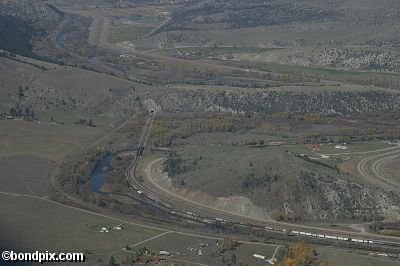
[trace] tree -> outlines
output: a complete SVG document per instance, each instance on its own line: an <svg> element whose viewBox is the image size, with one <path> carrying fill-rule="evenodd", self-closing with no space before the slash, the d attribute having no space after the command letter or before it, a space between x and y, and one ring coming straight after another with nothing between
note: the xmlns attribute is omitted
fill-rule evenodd
<svg viewBox="0 0 400 266"><path fill-rule="evenodd" d="M116 266L116 261L114 257L112 256L110 257L109 266Z"/></svg>
<svg viewBox="0 0 400 266"><path fill-rule="evenodd" d="M298 266L309 265L307 266L327 265L326 262L321 260L317 258L317 254L316 251L312 245L304 241L301 241L294 246L289 249L288 252L283 261L283 264L279 264L279 265L290 266Z"/></svg>
<svg viewBox="0 0 400 266"><path fill-rule="evenodd" d="M11 107L9 113L11 116L16 116L17 112L16 114L16 111L14 107Z"/></svg>
<svg viewBox="0 0 400 266"><path fill-rule="evenodd" d="M19 86L17 94L19 99L20 101L24 95L24 91L22 87L23 86Z"/></svg>
<svg viewBox="0 0 400 266"><path fill-rule="evenodd" d="M87 126L94 127L94 123L92 119L89 119L87 124L89 125Z"/></svg>
<svg viewBox="0 0 400 266"><path fill-rule="evenodd" d="M237 262L236 256L233 252L231 259L231 265L236 265L236 260Z"/></svg>
<svg viewBox="0 0 400 266"><path fill-rule="evenodd" d="M29 120L30 118L30 111L29 107L26 107L25 110L25 115L24 116L26 120Z"/></svg>

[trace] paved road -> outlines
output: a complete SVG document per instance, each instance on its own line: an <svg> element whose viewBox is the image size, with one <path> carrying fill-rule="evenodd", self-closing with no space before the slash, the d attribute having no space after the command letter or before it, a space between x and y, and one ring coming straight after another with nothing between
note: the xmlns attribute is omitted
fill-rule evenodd
<svg viewBox="0 0 400 266"><path fill-rule="evenodd" d="M378 238L378 236L376 235L364 232L360 233L352 232L341 230L325 228L314 226L299 225L282 222L278 222L271 220L251 217L214 208L213 207L196 202L176 194L163 187L154 180L152 169L154 165L161 162L165 158L158 158L148 163L145 170L147 183L140 182L142 187L140 188L154 197L155 197L176 207L177 206L183 209L212 219L215 217L221 218L231 222L247 224L250 223L260 224L268 226L279 226L283 228L294 229L307 230L311 232L321 232L327 234L347 235L360 236L371 238ZM400 239L394 237L389 239L395 239L400 241Z"/></svg>
<svg viewBox="0 0 400 266"><path fill-rule="evenodd" d="M365 233L352 233L345 231L308 226L304 226L278 222L242 216L220 210L214 209L209 206L203 206L197 202L193 202L183 198L176 198L176 195L169 195L172 197L165 197L165 195L161 195L154 191L154 187L145 187L140 180L138 180L135 174L136 168L141 154L138 154L127 171L127 178L132 185L142 190L158 202L162 199L163 201L172 203L175 206L181 206L195 213L202 214L210 218L220 217L220 218L239 223L261 223L265 225L281 226L287 228L299 228L328 233L334 233L342 235L354 235L368 237L377 239L376 235ZM106 19L96 21L96 17L91 31L97 31L99 38L95 38L96 33L91 32L89 40L93 45L95 43L105 49L117 52L124 52L131 54L159 60L168 60L168 61L185 63L187 65L192 65L201 64L205 66L223 68L229 70L240 70L245 71L245 69L240 67L222 65L205 59L193 61L170 57L144 52L139 52L132 49L126 48L127 52L119 47L109 44L107 40L109 24ZM153 115L151 115L144 129L138 149L144 148L152 122ZM398 238L390 237L380 237L381 239L392 240L398 240ZM262 74L266 74L269 72L261 71L253 71ZM362 163L359 169L363 170L364 168ZM95 24L97 23L102 23L102 25ZM369 174L365 175L369 178ZM149 182L152 178L148 178ZM389 155L393 155L391 152Z"/></svg>
<svg viewBox="0 0 400 266"><path fill-rule="evenodd" d="M386 152L373 155L367 157L363 159L357 164L356 169L360 176L361 176L367 180L371 183L388 190L400 191L400 183L394 181L390 179L383 174L381 170L382 164L387 161L392 160L400 156L400 146L397 146L390 149L387 149Z"/></svg>
<svg viewBox="0 0 400 266"><path fill-rule="evenodd" d="M331 235L353 237L362 237L374 240L377 243L382 243L400 245L400 239L396 237L379 236L364 232L359 233L313 226L299 225L288 223L246 216L231 212L214 208L210 206L199 203L175 194L157 183L154 179L152 169L155 164L162 162L165 158L158 158L148 163L145 168L145 176L144 180L140 180L136 174L136 169L142 154L139 154L134 160L127 172L127 177L129 182L135 189L140 190L157 205L165 210L183 214L184 215L190 213L198 220L202 220L207 219L215 221L216 218L231 222L241 226L246 227L255 225L259 225L263 228L267 226L283 228L280 232L283 234L292 229L304 230L308 232L321 233ZM151 114L143 130L138 149L145 146L155 114ZM396 150L389 153L400 152L396 149Z"/></svg>

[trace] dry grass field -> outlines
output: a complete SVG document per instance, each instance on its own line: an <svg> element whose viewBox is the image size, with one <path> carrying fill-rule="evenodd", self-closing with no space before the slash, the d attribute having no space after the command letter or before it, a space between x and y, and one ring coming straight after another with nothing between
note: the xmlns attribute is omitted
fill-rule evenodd
<svg viewBox="0 0 400 266"><path fill-rule="evenodd" d="M358 253L342 250L338 250L333 248L327 247L321 247L316 249L320 257L327 261L329 266L330 265L351 266L355 265L374 266L379 266L384 265L391 266L400 265L399 261L365 255L357 254Z"/></svg>
<svg viewBox="0 0 400 266"><path fill-rule="evenodd" d="M72 152L82 145L92 141L106 132L104 128L96 127L86 127L75 125L62 125L45 123L41 123L22 121L7 121L0 121L0 151L1 149L0 156L25 155L32 155L46 158L52 160L58 160Z"/></svg>
<svg viewBox="0 0 400 266"><path fill-rule="evenodd" d="M113 227L121 224L124 222L110 218L105 217L38 199L19 196L2 195L0 197L0 213L2 213L2 219L0 219L0 232L2 236L0 240L0 246L24 248L26 250L73 251L86 253L87 260L86 265L98 265L98 258L108 262L111 255L117 256L123 254L122 249L127 245L134 244L164 232L153 228L143 227L132 224L124 224L122 230L112 230L108 233L100 233L101 227Z"/></svg>

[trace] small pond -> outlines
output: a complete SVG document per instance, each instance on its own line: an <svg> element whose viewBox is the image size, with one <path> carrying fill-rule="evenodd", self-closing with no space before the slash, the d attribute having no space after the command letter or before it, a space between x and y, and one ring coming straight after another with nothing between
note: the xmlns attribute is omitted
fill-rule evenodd
<svg viewBox="0 0 400 266"><path fill-rule="evenodd" d="M56 39L57 44L63 47L64 47L66 38L68 37L69 33L61 33Z"/></svg>
<svg viewBox="0 0 400 266"><path fill-rule="evenodd" d="M97 163L91 174L90 178L91 182L92 191L95 192L101 192L101 189L105 182L105 180L107 176L112 169L111 162L112 158L112 154L108 154L100 160Z"/></svg>

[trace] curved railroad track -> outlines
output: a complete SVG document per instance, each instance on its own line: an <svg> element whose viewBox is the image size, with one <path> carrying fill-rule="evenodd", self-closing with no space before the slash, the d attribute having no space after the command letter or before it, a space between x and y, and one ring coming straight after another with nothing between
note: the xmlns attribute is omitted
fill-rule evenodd
<svg viewBox="0 0 400 266"><path fill-rule="evenodd" d="M294 224L259 218L246 216L231 212L214 208L177 195L157 184L149 174L149 169L151 169L154 163L159 162L164 158L159 158L149 163L146 170L146 176L143 181L137 176L136 172L138 163L143 154L144 149L155 114L152 112L149 117L142 132L137 151L137 155L127 170L127 179L129 183L137 192L145 197L156 206L173 214L184 218L194 220L205 223L213 223L217 222L234 224L239 227L251 228L261 230L278 232L282 234L289 234L292 229L300 230L304 230L308 232L306 236L314 236L321 234L331 237L336 237L336 240L343 240L343 237L350 239L358 238L357 240L367 244L371 244L400 247L400 239L396 237L384 236L380 236L369 233L355 232L312 226ZM392 155L400 153L400 149L386 153ZM361 237L368 240L360 240Z"/></svg>

